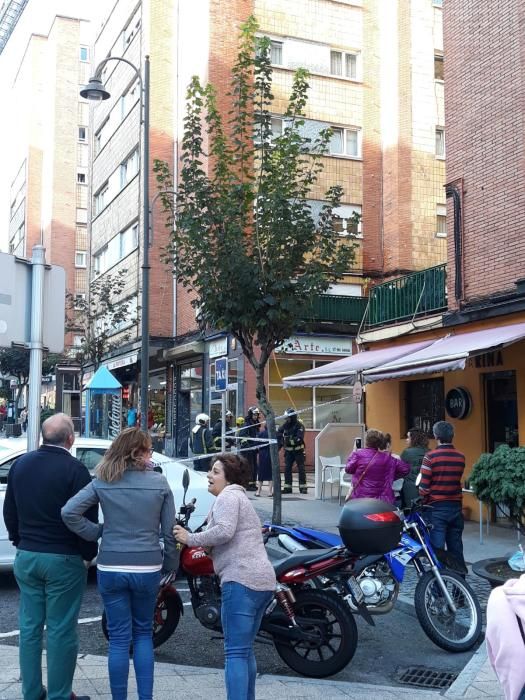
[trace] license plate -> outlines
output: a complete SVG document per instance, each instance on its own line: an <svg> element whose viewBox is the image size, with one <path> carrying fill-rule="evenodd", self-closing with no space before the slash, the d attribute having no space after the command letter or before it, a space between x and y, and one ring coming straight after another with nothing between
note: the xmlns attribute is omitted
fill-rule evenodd
<svg viewBox="0 0 525 700"><path fill-rule="evenodd" d="M362 590L359 585L355 577L352 576L348 578L348 584L351 591L357 603L361 603L364 599L364 595Z"/></svg>

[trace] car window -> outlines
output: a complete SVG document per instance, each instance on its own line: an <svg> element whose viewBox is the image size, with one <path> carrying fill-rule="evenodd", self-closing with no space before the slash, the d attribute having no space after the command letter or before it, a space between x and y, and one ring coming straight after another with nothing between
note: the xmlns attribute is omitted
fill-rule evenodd
<svg viewBox="0 0 525 700"><path fill-rule="evenodd" d="M20 455L16 455L16 456L5 462L0 465L0 484L7 484L7 479L8 473L12 465Z"/></svg>
<svg viewBox="0 0 525 700"><path fill-rule="evenodd" d="M81 447L77 446L76 451L76 458L80 460L88 469L92 474L96 467L100 462L106 451L106 447Z"/></svg>

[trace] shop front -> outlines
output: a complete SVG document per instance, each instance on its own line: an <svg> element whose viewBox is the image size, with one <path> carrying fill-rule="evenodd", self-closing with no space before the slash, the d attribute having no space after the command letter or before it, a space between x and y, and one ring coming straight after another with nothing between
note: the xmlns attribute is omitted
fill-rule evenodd
<svg viewBox="0 0 525 700"><path fill-rule="evenodd" d="M291 376L315 371L322 372L322 368L333 363L336 358L352 356L353 350L353 342L351 337L325 336L306 336L298 335L287 339L270 360L268 372L268 396L277 416L282 416L287 408L291 407L297 410L306 430L306 464L312 466L314 461L314 441L319 432L329 423L358 423L360 409L353 396L352 387L344 384L289 386L285 380Z"/></svg>
<svg viewBox="0 0 525 700"><path fill-rule="evenodd" d="M450 336L444 336L443 328L433 344L421 351L392 362L384 364L364 373L367 384L366 426L376 428L392 433L394 451L399 452L404 446L407 431L412 427L420 427L432 439L432 425L438 420L446 420L453 424L455 432L454 444L466 457L465 480L468 486L468 475L482 452L491 452L503 443L514 447L525 441L525 323L509 323L508 318L499 326L480 323L455 328ZM474 519L478 517L477 500L471 495L465 494L464 501Z"/></svg>

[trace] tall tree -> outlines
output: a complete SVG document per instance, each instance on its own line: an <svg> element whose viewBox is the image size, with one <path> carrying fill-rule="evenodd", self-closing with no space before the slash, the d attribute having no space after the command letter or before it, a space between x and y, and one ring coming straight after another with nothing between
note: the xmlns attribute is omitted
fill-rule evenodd
<svg viewBox="0 0 525 700"><path fill-rule="evenodd" d="M173 198L174 178L165 162L154 162L163 202L172 241L165 258L172 265L178 281L194 294L202 325L230 332L238 341L256 376L256 395L266 419L270 438L276 437L275 415L265 387L265 369L273 351L297 329L300 319L307 317L313 299L349 270L354 257L354 243L342 240L334 225L334 209L340 205L343 189L336 184L325 193L323 204L315 211L309 202L323 168L322 156L326 153L332 132L327 128L309 137L304 118L308 87L308 73L303 68L296 71L283 119L282 134L272 132L272 73L269 38L257 36L258 24L251 17L241 29L238 56L231 73L230 110L225 119L217 106L217 88L193 78L188 89L179 181ZM270 447L274 485L273 522L281 521L280 473L277 446L274 441Z"/></svg>
<svg viewBox="0 0 525 700"><path fill-rule="evenodd" d="M115 274L104 274L91 283L88 299L67 294L66 329L81 337L81 344L72 348L71 354L80 365L83 374L85 366L92 365L97 370L105 356L129 340L131 336L131 329L137 325L136 314L131 313L131 299L122 299L127 282L127 270L124 269Z"/></svg>

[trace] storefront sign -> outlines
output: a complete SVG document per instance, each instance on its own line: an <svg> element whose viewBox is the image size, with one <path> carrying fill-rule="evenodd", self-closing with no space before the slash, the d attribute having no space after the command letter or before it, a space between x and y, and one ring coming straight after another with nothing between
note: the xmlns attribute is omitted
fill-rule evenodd
<svg viewBox="0 0 525 700"><path fill-rule="evenodd" d="M117 394L111 395L109 397L109 424L108 435L109 439L113 439L117 437L121 431L122 427L122 407L121 392Z"/></svg>
<svg viewBox="0 0 525 700"><path fill-rule="evenodd" d="M342 355L347 356L352 354L352 339L348 337L312 336L290 336L280 347L276 348L276 352L288 354L331 355Z"/></svg>
<svg viewBox="0 0 525 700"><path fill-rule="evenodd" d="M456 419L465 419L469 414L472 406L472 402L470 394L465 388L459 387L455 387L447 392L445 399L445 410L450 417Z"/></svg>
<svg viewBox="0 0 525 700"><path fill-rule="evenodd" d="M113 360L105 363L107 368L111 370L127 366L136 363L139 355L135 353L130 355Z"/></svg>
<svg viewBox="0 0 525 700"><path fill-rule="evenodd" d="M503 356L501 351L494 351L492 352L485 353L476 356L472 358L473 364L476 368L487 368L501 366L503 365Z"/></svg>
<svg viewBox="0 0 525 700"><path fill-rule="evenodd" d="M227 385L227 358L220 358L215 361L215 387L216 391L220 392L226 391Z"/></svg>
<svg viewBox="0 0 525 700"><path fill-rule="evenodd" d="M224 337L208 342L208 350L209 358L212 359L218 357L222 357L227 355L228 351L228 337Z"/></svg>

